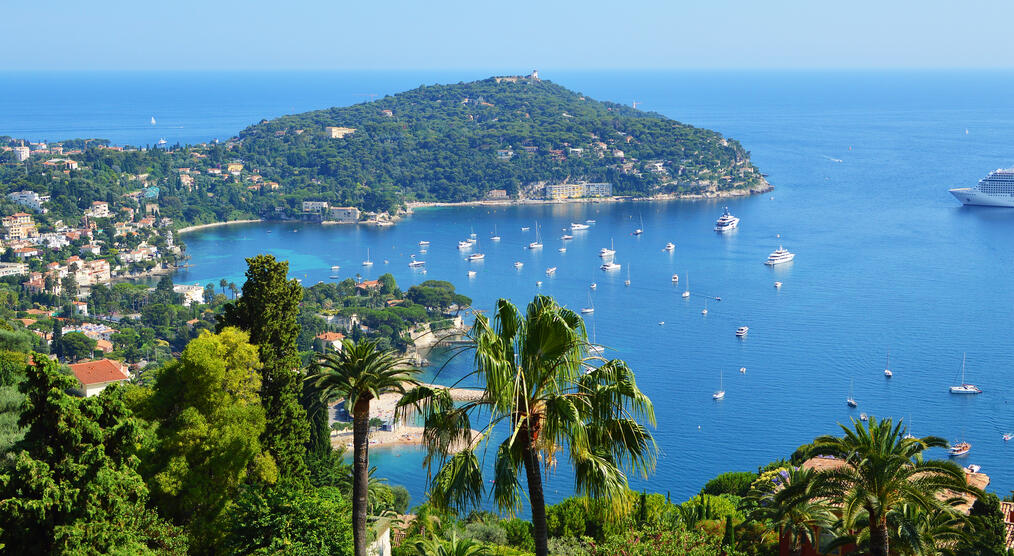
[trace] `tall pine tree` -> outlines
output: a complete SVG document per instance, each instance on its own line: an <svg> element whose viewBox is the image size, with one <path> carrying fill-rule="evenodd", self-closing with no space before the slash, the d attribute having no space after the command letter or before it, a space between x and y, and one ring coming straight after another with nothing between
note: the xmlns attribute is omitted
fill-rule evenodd
<svg viewBox="0 0 1014 556"><path fill-rule="evenodd" d="M217 330L232 326L248 331L251 343L257 345L262 366L262 382L261 399L267 415L267 423L261 442L274 458L281 477L302 480L306 475L304 456L309 435L309 426L306 412L300 404L301 385L300 360L298 355L297 340L300 330L298 315L303 289L297 280L287 280L288 262L275 260L270 254L247 258L248 268L241 298L225 306L224 314L218 316Z"/></svg>

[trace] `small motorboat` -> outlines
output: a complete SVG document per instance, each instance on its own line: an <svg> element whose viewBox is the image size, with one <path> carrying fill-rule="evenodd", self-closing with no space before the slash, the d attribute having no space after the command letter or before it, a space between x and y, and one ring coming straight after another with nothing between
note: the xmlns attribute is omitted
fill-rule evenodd
<svg viewBox="0 0 1014 556"><path fill-rule="evenodd" d="M659 321L658 324L660 326L662 326L666 323L663 321Z"/></svg>
<svg viewBox="0 0 1014 556"><path fill-rule="evenodd" d="M588 219L584 222L587 224L595 224L596 222L596 220L592 219Z"/></svg>
<svg viewBox="0 0 1014 556"><path fill-rule="evenodd" d="M971 464L965 468L969 473L976 474L974 473L979 473L982 467L976 464Z"/></svg>
<svg viewBox="0 0 1014 556"><path fill-rule="evenodd" d="M593 282L594 283L591 283L589 287L593 290L597 289L597 283Z"/></svg>
<svg viewBox="0 0 1014 556"><path fill-rule="evenodd" d="M737 337L744 337L748 334L749 328L746 326L742 326L738 328L737 327L736 333L735 333Z"/></svg>
<svg viewBox="0 0 1014 556"><path fill-rule="evenodd" d="M866 413L861 413L860 416L860 420L866 422L864 421L868 421L868 417Z"/></svg>
<svg viewBox="0 0 1014 556"><path fill-rule="evenodd" d="M672 242L668 242L663 249L663 250L667 252L671 252L675 250L675 246Z"/></svg>
<svg viewBox="0 0 1014 556"><path fill-rule="evenodd" d="M457 246L459 250L464 250L469 249L472 247L472 243L466 240L467 241L459 241Z"/></svg>
<svg viewBox="0 0 1014 556"><path fill-rule="evenodd" d="M554 275L557 269L557 267L548 267L546 271L546 275Z"/></svg>
<svg viewBox="0 0 1014 556"><path fill-rule="evenodd" d="M423 247L431 245L430 244L430 242L425 240L418 242L418 245Z"/></svg>
<svg viewBox="0 0 1014 556"><path fill-rule="evenodd" d="M513 266L517 269L521 269L524 265L524 263L520 261L516 261Z"/></svg>
<svg viewBox="0 0 1014 556"><path fill-rule="evenodd" d="M542 281L537 281L536 284L537 287L541 287L542 285Z"/></svg>
<svg viewBox="0 0 1014 556"><path fill-rule="evenodd" d="M521 227L521 231L523 232L531 230L530 229L530 227Z"/></svg>
<svg viewBox="0 0 1014 556"><path fill-rule="evenodd" d="M426 264L425 261L418 260L414 260L410 262L409 262L408 266L412 268L422 267Z"/></svg>
<svg viewBox="0 0 1014 556"><path fill-rule="evenodd" d="M672 283L676 284L677 283L679 282L679 278L678 274L673 274L671 278Z"/></svg>
<svg viewBox="0 0 1014 556"><path fill-rule="evenodd" d="M572 240L574 236L567 234L563 234L560 239L565 241Z"/></svg>
<svg viewBox="0 0 1014 556"><path fill-rule="evenodd" d="M783 282L777 281L775 282L774 283L774 287L777 289L781 288Z"/></svg>
<svg viewBox="0 0 1014 556"><path fill-rule="evenodd" d="M739 370L739 371L741 374L745 374L746 372L746 367L741 367Z"/></svg>
<svg viewBox="0 0 1014 556"><path fill-rule="evenodd" d="M562 247L558 249L558 252L562 253L566 253L567 250L566 247Z"/></svg>
<svg viewBox="0 0 1014 556"><path fill-rule="evenodd" d="M484 260L485 256L484 254L480 253L475 253L470 255L469 254L468 260L471 261L477 261Z"/></svg>
<svg viewBox="0 0 1014 556"><path fill-rule="evenodd" d="M1009 433L1003 433L1002 437L1004 441L1010 441L1008 440L1014 439L1014 433L1007 432Z"/></svg>
<svg viewBox="0 0 1014 556"><path fill-rule="evenodd" d="M948 454L952 457L956 457L965 455L970 452L971 444L967 442L960 442L948 448Z"/></svg>
<svg viewBox="0 0 1014 556"><path fill-rule="evenodd" d="M340 270L340 266L338 265L334 265L330 267L332 271L338 272L336 271Z"/></svg>
<svg viewBox="0 0 1014 556"><path fill-rule="evenodd" d="M475 277L477 274L477 272L473 270L469 270L467 274L469 278Z"/></svg>

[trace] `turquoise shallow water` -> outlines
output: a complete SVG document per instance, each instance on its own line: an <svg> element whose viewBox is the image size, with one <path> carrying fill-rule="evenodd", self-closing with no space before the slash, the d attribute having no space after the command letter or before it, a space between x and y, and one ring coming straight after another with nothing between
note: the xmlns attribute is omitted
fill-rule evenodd
<svg viewBox="0 0 1014 556"><path fill-rule="evenodd" d="M335 227L279 223L218 228L185 235L194 266L176 277L180 282L242 281L245 257L267 251L290 261L293 275L308 284L328 279L331 264L341 264L340 276L394 274L402 288L427 278L451 280L483 310L502 295L524 304L539 290L576 309L586 304L589 283L596 282L594 324L598 340L634 367L640 384L656 403L661 456L656 473L648 480L633 479L633 486L686 498L721 471L751 468L789 454L799 445L862 413L911 419L916 433L969 439L974 449L962 462L979 464L993 479L990 489L1003 494L1014 488L1009 446L1000 434L1014 428L1010 381L1014 210L962 208L945 190L972 184L991 169L1014 163L1014 73L798 73L566 74L546 76L596 98L631 102L695 125L714 128L741 141L776 188L772 194L727 201L731 211L742 219L739 231L722 237L711 230L724 202L633 203L421 210L395 228ZM180 78L179 112L221 111L203 139L238 132L240 115L261 110L265 116L282 112L277 87L256 86L235 111L184 93L201 88L200 77ZM359 101L354 92L393 91L429 80L413 75L352 74L320 80L300 94L299 109ZM416 502L423 496L425 475L416 448L374 449L380 474L409 487ZM951 396L946 389L957 380L963 351L968 353L968 379L985 389L980 397ZM454 246L474 228L486 261L468 264ZM548 499L557 501L573 492L566 463L549 479ZM597 251L613 238L622 270L614 275L600 272ZM794 263L774 270L761 263L781 243L798 255ZM598 222L557 252L564 225L591 218ZM467 357L448 364L440 380L451 381L468 372ZM545 229L542 252L525 251L537 221ZM208 84L204 97L222 96L241 85L217 81ZM406 266L412 253L428 262L425 277ZM860 408L851 411L843 402L853 379ZM724 372L725 401L711 400L720 372ZM888 349L895 377L889 381L881 375ZM60 128L59 121L25 122L25 127ZM360 266L368 246L376 265L366 271ZM680 297L688 273L694 295L687 301ZM720 296L703 318L704 295ZM645 233L637 239L629 234L643 217ZM745 341L733 336L740 324L751 328ZM428 254L418 254L418 240L432 241ZM495 245L487 240L495 225L503 240ZM673 255L660 250L668 240L678 245ZM324 94L333 83L341 83L341 95ZM543 275L548 266L559 267L554 278ZM669 281L674 272L682 278L679 288ZM516 259L526 263L520 273L511 266ZM629 267L632 286L622 285Z"/></svg>

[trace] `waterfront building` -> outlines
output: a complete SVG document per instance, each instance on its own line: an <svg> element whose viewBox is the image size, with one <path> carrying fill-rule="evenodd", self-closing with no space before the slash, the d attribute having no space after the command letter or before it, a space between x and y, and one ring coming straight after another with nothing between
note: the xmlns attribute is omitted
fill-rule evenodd
<svg viewBox="0 0 1014 556"><path fill-rule="evenodd" d="M572 184L557 184L547 185L545 189L545 198L551 200L559 200L571 198L576 198L598 196L611 196L612 192L612 187L610 183L576 183Z"/></svg>
<svg viewBox="0 0 1014 556"><path fill-rule="evenodd" d="M305 213L317 213L319 214L325 212L329 208L329 203L324 201L302 201L302 211Z"/></svg>
<svg viewBox="0 0 1014 556"><path fill-rule="evenodd" d="M502 189L493 189L488 192L486 196L488 199L499 200L503 200L508 198L507 190Z"/></svg>
<svg viewBox="0 0 1014 556"><path fill-rule="evenodd" d="M360 217L360 212L358 208L354 207L329 207L327 210L327 220L342 223L354 223L359 221Z"/></svg>

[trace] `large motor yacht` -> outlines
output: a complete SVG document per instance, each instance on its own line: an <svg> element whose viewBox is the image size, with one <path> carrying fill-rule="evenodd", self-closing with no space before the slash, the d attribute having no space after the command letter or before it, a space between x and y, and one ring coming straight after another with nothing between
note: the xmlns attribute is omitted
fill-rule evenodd
<svg viewBox="0 0 1014 556"><path fill-rule="evenodd" d="M723 232L732 230L736 228L740 220L739 218L732 215L729 211L728 207L725 207L723 215L717 220L714 228L716 232Z"/></svg>
<svg viewBox="0 0 1014 556"><path fill-rule="evenodd" d="M773 266L778 264L787 263L793 260L795 255L787 250L780 246L777 250L770 254L768 258L765 262L766 265Z"/></svg>

